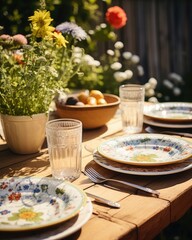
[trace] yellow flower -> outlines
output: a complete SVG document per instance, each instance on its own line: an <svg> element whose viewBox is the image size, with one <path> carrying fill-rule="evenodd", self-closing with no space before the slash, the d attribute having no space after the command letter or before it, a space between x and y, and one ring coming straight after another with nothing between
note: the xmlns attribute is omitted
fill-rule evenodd
<svg viewBox="0 0 192 240"><path fill-rule="evenodd" d="M29 17L29 21L33 22L32 23L32 34L37 37L43 37L51 35L55 28L51 26L49 26L53 19L50 16L50 12L46 10L39 10L35 11L33 16Z"/></svg>
<svg viewBox="0 0 192 240"><path fill-rule="evenodd" d="M48 26L53 20L50 16L50 12L46 10L38 10L36 11L35 11L33 16L29 17L29 20L33 22L31 23L34 24L38 26L38 27L42 27L46 25Z"/></svg>
<svg viewBox="0 0 192 240"><path fill-rule="evenodd" d="M37 212L32 208L22 208L18 210L19 211L11 214L13 215L9 217L8 220L12 221L23 220L29 222L37 222L42 221L42 219L43 213L41 212Z"/></svg>
<svg viewBox="0 0 192 240"><path fill-rule="evenodd" d="M130 159L133 161L142 162L156 162L156 158L159 157L155 154L138 154L134 156Z"/></svg>
<svg viewBox="0 0 192 240"><path fill-rule="evenodd" d="M56 40L57 46L60 46L58 47L62 46L66 47L66 45L68 42L64 37L61 32L57 32L57 31L53 33L53 35Z"/></svg>
<svg viewBox="0 0 192 240"><path fill-rule="evenodd" d="M25 211L27 212L22 212L19 214L19 218L22 219L28 220L33 219L38 215L34 212L32 211Z"/></svg>
<svg viewBox="0 0 192 240"><path fill-rule="evenodd" d="M52 34L52 33L55 29L54 27L50 26L46 26L46 25L42 27L38 27L37 25L32 25L32 33L35 37L42 38L46 37L46 36L50 37Z"/></svg>

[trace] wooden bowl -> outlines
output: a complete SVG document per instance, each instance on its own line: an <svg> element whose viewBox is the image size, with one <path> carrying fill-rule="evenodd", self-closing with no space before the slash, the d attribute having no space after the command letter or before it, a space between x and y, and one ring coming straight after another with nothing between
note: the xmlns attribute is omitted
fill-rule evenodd
<svg viewBox="0 0 192 240"><path fill-rule="evenodd" d="M56 108L57 108L56 112L59 117L62 118L68 118L77 119L81 121L84 129L92 129L100 127L105 125L115 114L117 110L120 103L120 100L118 96L110 94L104 94L104 97L107 102L108 103L104 105L88 106L84 106L66 105L64 106L57 103L56 104Z"/></svg>

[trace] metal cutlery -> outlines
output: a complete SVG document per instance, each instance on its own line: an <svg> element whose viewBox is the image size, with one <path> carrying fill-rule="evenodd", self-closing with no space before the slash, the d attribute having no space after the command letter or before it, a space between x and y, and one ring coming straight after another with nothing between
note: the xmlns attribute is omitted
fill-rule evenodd
<svg viewBox="0 0 192 240"><path fill-rule="evenodd" d="M92 197L90 198L94 198L95 201L101 203L107 204L109 206L116 208L120 208L120 204L116 202L109 200L105 198L100 197L96 195L86 192L87 196Z"/></svg>
<svg viewBox="0 0 192 240"><path fill-rule="evenodd" d="M122 184L126 186L132 187L136 189L141 190L145 192L149 193L156 196L159 196L160 193L157 191L150 188L141 186L136 184L125 181L118 180L109 178L106 178L96 171L93 167L88 164L87 164L85 168L85 174L89 177L92 182L100 184L102 183L109 182L114 182Z"/></svg>

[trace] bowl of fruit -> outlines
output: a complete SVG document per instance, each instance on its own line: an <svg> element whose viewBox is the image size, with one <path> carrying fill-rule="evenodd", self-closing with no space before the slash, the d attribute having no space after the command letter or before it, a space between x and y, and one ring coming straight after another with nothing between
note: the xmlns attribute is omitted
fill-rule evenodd
<svg viewBox="0 0 192 240"><path fill-rule="evenodd" d="M93 90L89 91L83 91L79 93L66 96L65 98L57 99L56 102L56 114L61 118L70 118L77 119L81 121L84 129L92 129L104 126L115 114L120 104L120 100L118 96L111 94L104 94L98 90Z"/></svg>

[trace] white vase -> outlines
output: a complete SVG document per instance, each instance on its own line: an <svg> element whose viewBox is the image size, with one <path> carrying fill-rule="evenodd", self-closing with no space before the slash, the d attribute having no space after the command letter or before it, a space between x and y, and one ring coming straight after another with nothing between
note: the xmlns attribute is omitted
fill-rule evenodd
<svg viewBox="0 0 192 240"><path fill-rule="evenodd" d="M30 154L35 153L40 151L43 143L45 139L45 126L48 119L48 115L46 113L43 113L39 114L35 114L31 116L14 116L1 114L1 121L4 134L6 141L8 146L13 152L21 154Z"/></svg>

